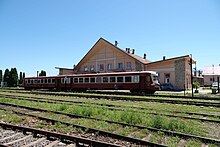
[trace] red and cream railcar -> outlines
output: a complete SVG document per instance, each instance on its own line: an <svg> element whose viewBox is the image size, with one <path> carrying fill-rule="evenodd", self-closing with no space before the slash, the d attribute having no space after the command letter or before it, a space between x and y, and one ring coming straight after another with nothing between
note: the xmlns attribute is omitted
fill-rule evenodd
<svg viewBox="0 0 220 147"><path fill-rule="evenodd" d="M159 90L159 85L156 72L150 71L142 71L138 72L123 72L109 73L87 74L65 75L59 76L37 77L26 77L23 84L25 89L52 89L63 90L84 91L89 89L94 90L129 90L132 92L140 92L138 91L149 93L153 93L158 90Z"/></svg>

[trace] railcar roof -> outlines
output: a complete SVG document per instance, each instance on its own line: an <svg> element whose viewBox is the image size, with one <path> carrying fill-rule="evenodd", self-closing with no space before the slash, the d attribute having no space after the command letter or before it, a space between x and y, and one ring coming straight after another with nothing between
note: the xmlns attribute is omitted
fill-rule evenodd
<svg viewBox="0 0 220 147"><path fill-rule="evenodd" d="M51 78L57 78L72 77L77 77L86 76L84 77L89 76L102 76L117 75L128 75L141 74L148 73L157 75L158 74L154 71L139 71L135 72L116 72L106 73L102 73L86 74L81 74L65 75L51 76L47 76L31 77L27 77L24 79L33 79L37 78L35 79Z"/></svg>

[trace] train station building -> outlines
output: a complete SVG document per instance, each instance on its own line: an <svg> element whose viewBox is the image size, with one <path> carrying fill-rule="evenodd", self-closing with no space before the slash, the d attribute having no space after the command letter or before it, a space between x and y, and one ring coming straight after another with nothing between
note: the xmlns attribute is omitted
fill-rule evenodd
<svg viewBox="0 0 220 147"><path fill-rule="evenodd" d="M191 76L190 59L191 59L189 55L172 58L166 59L166 56L162 57L162 60L152 62L147 59L145 53L142 57L135 54L135 49L128 48L124 49L119 48L117 41L113 44L102 38L100 38L93 46L88 52L73 69L61 68L56 68L59 69L59 75L64 75L84 73L84 74L89 73L99 73L114 72L137 71L144 71L148 70L157 72L159 76L159 80L161 84L165 83L169 83L173 85L175 89L179 90L191 88ZM195 61L192 62L195 64Z"/></svg>

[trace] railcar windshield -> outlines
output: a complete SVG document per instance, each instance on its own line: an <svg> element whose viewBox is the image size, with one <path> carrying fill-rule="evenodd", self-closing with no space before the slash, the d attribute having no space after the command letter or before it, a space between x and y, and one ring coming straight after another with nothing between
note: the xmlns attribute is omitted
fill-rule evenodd
<svg viewBox="0 0 220 147"><path fill-rule="evenodd" d="M151 74L151 76L153 83L159 84L158 78L158 74Z"/></svg>

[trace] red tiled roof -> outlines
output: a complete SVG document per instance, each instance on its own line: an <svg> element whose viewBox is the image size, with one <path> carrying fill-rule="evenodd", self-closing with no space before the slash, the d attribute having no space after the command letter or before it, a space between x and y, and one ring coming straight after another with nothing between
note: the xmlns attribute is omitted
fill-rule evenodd
<svg viewBox="0 0 220 147"><path fill-rule="evenodd" d="M203 68L203 72L202 75L220 75L220 66L219 65L217 66L207 66Z"/></svg>
<svg viewBox="0 0 220 147"><path fill-rule="evenodd" d="M139 56L135 54L127 53L128 54L134 58L142 63L147 64L151 62L152 61L150 61Z"/></svg>

